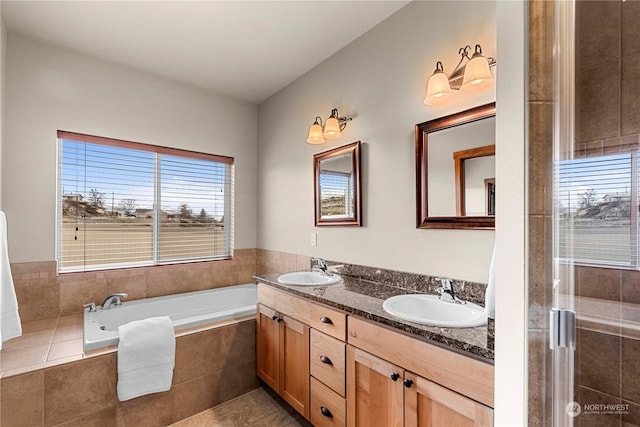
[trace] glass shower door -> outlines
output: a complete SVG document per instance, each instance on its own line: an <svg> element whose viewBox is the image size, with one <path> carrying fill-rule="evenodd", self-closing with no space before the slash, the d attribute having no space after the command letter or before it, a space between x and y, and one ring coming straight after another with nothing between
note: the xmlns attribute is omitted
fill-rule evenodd
<svg viewBox="0 0 640 427"><path fill-rule="evenodd" d="M553 192L553 258L552 311L550 315L550 346L552 350L553 423L557 426L640 426L640 265L638 253L638 214L640 134L640 42L636 31L640 16L640 2L618 0L608 1L572 1L557 1L555 6Z"/></svg>

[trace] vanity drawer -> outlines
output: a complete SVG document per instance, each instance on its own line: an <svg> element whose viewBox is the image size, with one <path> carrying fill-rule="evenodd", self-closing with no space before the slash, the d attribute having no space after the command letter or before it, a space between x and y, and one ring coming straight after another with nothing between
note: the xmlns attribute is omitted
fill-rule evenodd
<svg viewBox="0 0 640 427"><path fill-rule="evenodd" d="M288 315L305 324L309 325L310 307L311 303L303 298L297 297L286 292L278 290L270 286L260 283L258 285L258 301L263 304L283 314Z"/></svg>
<svg viewBox="0 0 640 427"><path fill-rule="evenodd" d="M311 303L310 306L310 326L316 329L334 337L342 341L346 341L346 314L319 304Z"/></svg>
<svg viewBox="0 0 640 427"><path fill-rule="evenodd" d="M316 379L311 377L311 392L310 421L316 427L346 427L346 400Z"/></svg>
<svg viewBox="0 0 640 427"><path fill-rule="evenodd" d="M315 330L311 328L310 341L310 372L312 376L318 379L344 397L345 395L345 343Z"/></svg>

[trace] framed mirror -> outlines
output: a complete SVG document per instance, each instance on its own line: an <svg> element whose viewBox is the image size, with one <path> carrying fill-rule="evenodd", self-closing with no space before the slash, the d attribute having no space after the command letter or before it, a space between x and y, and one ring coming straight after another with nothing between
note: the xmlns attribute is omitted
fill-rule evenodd
<svg viewBox="0 0 640 427"><path fill-rule="evenodd" d="M323 152L314 155L314 192L315 226L361 226L361 189L360 166L360 140L350 144Z"/></svg>
<svg viewBox="0 0 640 427"><path fill-rule="evenodd" d="M416 155L416 207L417 228L466 229L495 229L495 102L416 125L415 151Z"/></svg>

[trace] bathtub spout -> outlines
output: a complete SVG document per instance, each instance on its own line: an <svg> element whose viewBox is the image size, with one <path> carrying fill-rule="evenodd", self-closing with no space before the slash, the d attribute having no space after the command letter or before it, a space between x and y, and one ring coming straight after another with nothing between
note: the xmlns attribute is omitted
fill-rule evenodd
<svg viewBox="0 0 640 427"><path fill-rule="evenodd" d="M108 310L113 305L117 306L121 305L121 298L127 298L128 294L124 293L118 293L110 295L109 296L105 298L104 302L102 304L102 309L104 310Z"/></svg>

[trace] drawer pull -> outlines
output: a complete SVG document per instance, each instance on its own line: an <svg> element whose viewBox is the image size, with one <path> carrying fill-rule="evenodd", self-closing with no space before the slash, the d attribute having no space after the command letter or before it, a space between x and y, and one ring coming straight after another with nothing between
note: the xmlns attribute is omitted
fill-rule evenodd
<svg viewBox="0 0 640 427"><path fill-rule="evenodd" d="M331 365L333 364L330 358L324 355L321 355L320 357L320 361L325 364Z"/></svg>
<svg viewBox="0 0 640 427"><path fill-rule="evenodd" d="M320 318L320 322L327 324L333 324L333 323L331 319L325 316L323 316Z"/></svg>
<svg viewBox="0 0 640 427"><path fill-rule="evenodd" d="M412 384L413 386L413 381L410 379L405 379L403 382L404 386L407 388L411 388Z"/></svg>
<svg viewBox="0 0 640 427"><path fill-rule="evenodd" d="M330 410L323 406L320 407L320 408L322 415L329 418L333 418L333 416Z"/></svg>
<svg viewBox="0 0 640 427"><path fill-rule="evenodd" d="M394 373L391 374L390 377L394 382L398 380L400 376L399 374L394 372Z"/></svg>

